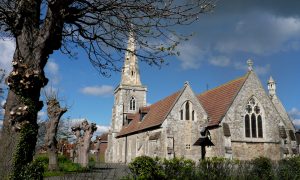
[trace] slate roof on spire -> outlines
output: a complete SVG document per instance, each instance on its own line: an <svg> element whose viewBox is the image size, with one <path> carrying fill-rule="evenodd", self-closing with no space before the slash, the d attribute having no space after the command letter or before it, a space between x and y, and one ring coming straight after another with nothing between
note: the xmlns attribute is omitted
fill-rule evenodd
<svg viewBox="0 0 300 180"><path fill-rule="evenodd" d="M198 98L203 107L207 113L209 118L208 126L211 127L219 125L222 119L223 118L233 102L236 96L240 90L243 85L249 74L248 72L245 76L236 79L222 85L211 90L209 90L199 95L198 94Z"/></svg>

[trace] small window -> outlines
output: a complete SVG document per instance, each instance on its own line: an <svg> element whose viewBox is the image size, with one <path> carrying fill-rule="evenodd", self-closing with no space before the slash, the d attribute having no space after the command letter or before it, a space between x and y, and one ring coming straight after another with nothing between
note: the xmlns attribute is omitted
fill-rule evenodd
<svg viewBox="0 0 300 180"><path fill-rule="evenodd" d="M180 110L180 119L183 120L183 110Z"/></svg>
<svg viewBox="0 0 300 180"><path fill-rule="evenodd" d="M190 113L189 102L186 102L185 108L186 120L190 120Z"/></svg>
<svg viewBox="0 0 300 180"><path fill-rule="evenodd" d="M130 101L130 105L129 109L131 110L135 110L136 106L136 102L134 97L131 97Z"/></svg>
<svg viewBox="0 0 300 180"><path fill-rule="evenodd" d="M189 150L190 150L191 147L190 144L186 144L186 149Z"/></svg>
<svg viewBox="0 0 300 180"><path fill-rule="evenodd" d="M195 119L195 116L194 118L195 114L194 109L192 112L192 118L193 122Z"/></svg>
<svg viewBox="0 0 300 180"><path fill-rule="evenodd" d="M134 71L131 71L131 76L135 75L134 74Z"/></svg>

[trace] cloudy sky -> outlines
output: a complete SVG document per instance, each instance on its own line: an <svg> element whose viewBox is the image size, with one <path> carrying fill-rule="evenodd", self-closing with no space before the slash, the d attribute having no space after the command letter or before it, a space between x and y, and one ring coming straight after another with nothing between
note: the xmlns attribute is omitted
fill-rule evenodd
<svg viewBox="0 0 300 180"><path fill-rule="evenodd" d="M172 93L182 88L185 81L189 81L194 91L199 93L246 74L246 62L250 57L254 62L254 69L265 88L268 79L271 75L277 83L277 94L294 120L295 124L300 128L300 85L299 81L300 75L300 1L294 0L283 1L279 0L219 0L214 11L201 16L198 22L188 27L182 27L177 30L195 34L190 40L179 45L180 57L169 57L169 65L160 69L140 63L141 82L148 87L147 102L151 104ZM51 80L48 86L59 91L60 98L69 109L63 118L74 119L86 118L91 121L97 123L101 131L106 131L111 122L111 111L113 104L113 91L120 81L120 74L113 72L110 78L101 77L88 61L85 55L80 53L76 59L69 59L58 52L51 57L46 70L47 75ZM9 69L14 46L13 42L0 40L0 66ZM45 118L45 113L41 112L41 117Z"/></svg>

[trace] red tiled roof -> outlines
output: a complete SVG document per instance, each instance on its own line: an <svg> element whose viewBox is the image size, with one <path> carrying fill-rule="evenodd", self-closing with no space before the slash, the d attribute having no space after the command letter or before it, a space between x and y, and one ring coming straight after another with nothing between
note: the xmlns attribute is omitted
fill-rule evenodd
<svg viewBox="0 0 300 180"><path fill-rule="evenodd" d="M208 127L209 126L215 126L219 124L226 113L233 102L233 101L243 85L248 76L248 73L244 76L239 78L222 85L211 90L209 90L197 96L203 106L209 117Z"/></svg>
<svg viewBox="0 0 300 180"><path fill-rule="evenodd" d="M108 133L104 133L97 139L100 139L100 141L108 141Z"/></svg>
<svg viewBox="0 0 300 180"><path fill-rule="evenodd" d="M146 129L158 126L162 124L172 107L179 95L180 95L181 91L179 91L161 100L156 103L149 106L149 110L148 112L142 121L140 121L140 114L136 113L133 119L129 124L129 125L123 127L118 135L118 137L137 132Z"/></svg>

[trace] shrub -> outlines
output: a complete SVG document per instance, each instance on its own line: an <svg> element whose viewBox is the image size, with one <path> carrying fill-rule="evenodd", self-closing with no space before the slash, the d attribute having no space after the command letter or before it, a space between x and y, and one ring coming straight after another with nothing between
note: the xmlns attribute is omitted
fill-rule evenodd
<svg viewBox="0 0 300 180"><path fill-rule="evenodd" d="M208 179L220 179L218 178L227 179L231 177L231 176L234 165L233 162L227 159L223 158L214 157L212 158L208 158L204 160L200 160L199 168L199 172L198 176L201 178Z"/></svg>
<svg viewBox="0 0 300 180"><path fill-rule="evenodd" d="M135 158L133 162L129 163L129 168L135 178L133 179L165 179L165 176L163 171L163 167L160 165L159 160L160 159L154 159L150 157L146 156L141 156L136 158Z"/></svg>
<svg viewBox="0 0 300 180"><path fill-rule="evenodd" d="M293 157L280 160L278 163L278 167L277 172L279 180L280 179L300 179L300 158L298 155L297 157Z"/></svg>
<svg viewBox="0 0 300 180"><path fill-rule="evenodd" d="M31 163L24 167L24 170L20 172L19 176L17 176L23 180L31 180L33 179L38 180L42 180L43 178L44 169L44 165L43 162L35 159L35 160L31 162Z"/></svg>
<svg viewBox="0 0 300 180"><path fill-rule="evenodd" d="M58 161L59 165L61 163L72 163L72 161L70 159L63 155L58 155Z"/></svg>
<svg viewBox="0 0 300 180"><path fill-rule="evenodd" d="M275 175L273 170L272 163L270 159L265 157L259 157L251 161L252 167L251 171L251 175L253 175L253 179L262 179L266 180L270 179L274 179L274 175Z"/></svg>
<svg viewBox="0 0 300 180"><path fill-rule="evenodd" d="M90 155L89 160L88 167L91 168L95 167L96 162L95 157L91 156Z"/></svg>
<svg viewBox="0 0 300 180"><path fill-rule="evenodd" d="M166 179L195 179L195 174L196 176L195 169L195 165L194 161L190 160L186 160L183 158L176 158L170 159L171 160L164 159L163 164L165 176Z"/></svg>

